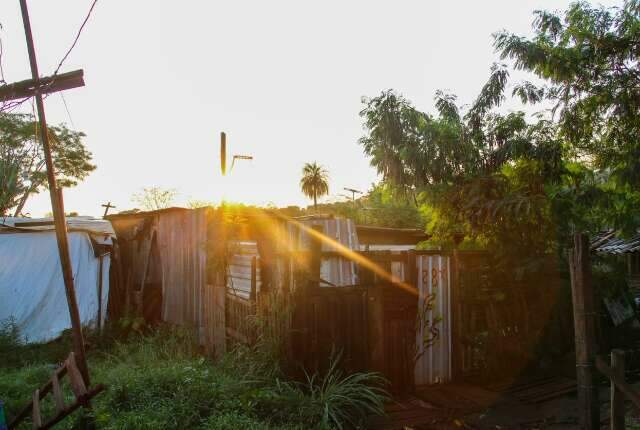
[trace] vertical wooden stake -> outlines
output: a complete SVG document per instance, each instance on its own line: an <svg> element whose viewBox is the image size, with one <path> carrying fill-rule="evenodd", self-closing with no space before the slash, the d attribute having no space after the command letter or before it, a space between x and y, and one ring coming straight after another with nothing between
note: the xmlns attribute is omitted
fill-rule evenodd
<svg viewBox="0 0 640 430"><path fill-rule="evenodd" d="M250 297L250 301L254 304L257 298L257 257L253 256L251 260L251 274Z"/></svg>
<svg viewBox="0 0 640 430"><path fill-rule="evenodd" d="M451 331L452 337L451 342L452 348L451 353L452 379L455 380L461 377L463 368L463 356L464 352L462 344L462 318L461 295L460 270L460 257L457 244L452 253L451 262L452 268L451 272L450 295L451 305L450 310L452 314L451 319L452 324Z"/></svg>
<svg viewBox="0 0 640 430"><path fill-rule="evenodd" d="M570 266L575 336L577 383L578 393L578 411L581 428L588 430L597 430L600 426L600 419L597 387L594 382L594 362L597 351L595 298L591 280L590 243L588 236L584 234L574 234L574 248L569 258Z"/></svg>
<svg viewBox="0 0 640 430"><path fill-rule="evenodd" d="M625 398L623 392L616 388L615 382L611 381L611 430L625 430L625 404L624 406ZM614 373L624 379L625 375L625 354L623 350L614 349L611 353L611 367Z"/></svg>
<svg viewBox="0 0 640 430"><path fill-rule="evenodd" d="M322 255L322 241L314 235L310 235L310 245L309 274L310 280L308 284L310 289L315 289L320 287L319 279L321 275ZM324 231L322 226L317 225L310 227L323 236Z"/></svg>

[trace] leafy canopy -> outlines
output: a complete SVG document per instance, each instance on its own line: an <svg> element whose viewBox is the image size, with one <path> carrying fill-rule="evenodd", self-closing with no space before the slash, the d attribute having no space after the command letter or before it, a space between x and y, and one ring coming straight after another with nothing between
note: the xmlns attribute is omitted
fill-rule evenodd
<svg viewBox="0 0 640 430"><path fill-rule="evenodd" d="M300 181L300 186L304 195L312 199L314 203L314 208L317 208L317 199L328 194L329 192L329 187L328 183L329 179L328 172L325 168L317 164L317 162L307 163L303 166L302 173L302 177Z"/></svg>
<svg viewBox="0 0 640 430"><path fill-rule="evenodd" d="M29 196L48 187L44 154L39 139L39 128L31 114L0 113L0 214L6 214L13 209L15 217L20 214ZM91 163L92 155L83 144L84 133L71 130L63 124L49 127L52 154L58 185L62 187L72 187L82 180L97 167Z"/></svg>
<svg viewBox="0 0 640 430"><path fill-rule="evenodd" d="M552 113L556 115L560 133L577 155L588 157L598 169L610 171L611 180L619 186L630 186L636 190L640 189L640 70L637 65L640 52L640 1L626 0L621 8L595 7L586 2L575 2L562 15L541 10L535 13L534 27L535 35L530 39L504 31L494 34L495 48L502 58L512 60L515 68L531 72L545 82L539 86L527 81L517 84L512 92L526 103L552 102Z"/></svg>

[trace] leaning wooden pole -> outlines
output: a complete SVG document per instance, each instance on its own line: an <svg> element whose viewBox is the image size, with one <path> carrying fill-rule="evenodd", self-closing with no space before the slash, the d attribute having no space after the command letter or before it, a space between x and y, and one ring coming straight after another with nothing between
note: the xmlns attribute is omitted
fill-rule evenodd
<svg viewBox="0 0 640 430"><path fill-rule="evenodd" d="M591 279L590 244L588 236L583 234L574 234L574 247L569 260L570 266L575 336L577 382L578 392L578 410L581 428L588 430L595 430L600 428L600 412L598 398L598 390L595 383L594 366L597 351L596 330L596 316L595 296Z"/></svg>
<svg viewBox="0 0 640 430"><path fill-rule="evenodd" d="M57 188L48 132L42 95L40 91L36 91L35 96L40 132L40 138L43 148L47 172L47 176L59 254L69 310L73 336L73 345L78 367L83 377L86 386L90 385L88 370L86 363L84 344L81 326L81 322L76 298L64 212L61 199L63 193ZM30 63L32 77L36 83L39 79L38 68L26 0L20 0L22 16Z"/></svg>

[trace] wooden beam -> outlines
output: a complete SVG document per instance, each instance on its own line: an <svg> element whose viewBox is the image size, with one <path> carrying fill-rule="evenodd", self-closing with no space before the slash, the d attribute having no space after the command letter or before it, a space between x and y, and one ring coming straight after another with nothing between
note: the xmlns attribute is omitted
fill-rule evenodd
<svg viewBox="0 0 640 430"><path fill-rule="evenodd" d="M103 384L98 384L90 389L83 397L72 404L66 407L65 409L43 425L40 430L47 430L51 428L68 416L80 407L88 404L91 399L101 392L106 388Z"/></svg>
<svg viewBox="0 0 640 430"><path fill-rule="evenodd" d="M67 359L66 364L68 374L71 388L77 398L82 398L87 392L86 385L85 385L81 374L76 364L74 353L72 352Z"/></svg>
<svg viewBox="0 0 640 430"><path fill-rule="evenodd" d="M58 377L55 372L51 380L52 392L57 412L61 412L65 409L64 400Z"/></svg>
<svg viewBox="0 0 640 430"><path fill-rule="evenodd" d="M596 368L602 373L610 379L616 386L637 408L640 408L640 394L630 385L607 365L605 361L601 357L597 357L595 361Z"/></svg>
<svg viewBox="0 0 640 430"><path fill-rule="evenodd" d="M575 337L577 382L578 390L578 411L581 428L588 430L600 430L600 411L598 399L598 391L595 381L593 367L597 351L595 298L591 278L590 243L588 236L584 234L574 234L574 248L569 258L570 266Z"/></svg>
<svg viewBox="0 0 640 430"><path fill-rule="evenodd" d="M625 394L616 385L612 380L611 384L610 395L611 396L610 400L611 406L610 410L611 430L625 430ZM625 377L625 354L623 350L615 349L611 351L611 369L618 377L624 381Z"/></svg>
<svg viewBox="0 0 640 430"><path fill-rule="evenodd" d="M250 294L250 301L255 303L257 296L257 257L253 256L251 260L251 265Z"/></svg>
<svg viewBox="0 0 640 430"><path fill-rule="evenodd" d="M80 69L74 71L37 79L29 79L1 86L0 87L0 102L6 102L19 99L31 97L38 93L42 95L85 86L83 77L84 71Z"/></svg>
<svg viewBox="0 0 640 430"><path fill-rule="evenodd" d="M39 429L42 425L42 420L40 408L40 390L36 389L33 394L32 401L32 421L34 429Z"/></svg>

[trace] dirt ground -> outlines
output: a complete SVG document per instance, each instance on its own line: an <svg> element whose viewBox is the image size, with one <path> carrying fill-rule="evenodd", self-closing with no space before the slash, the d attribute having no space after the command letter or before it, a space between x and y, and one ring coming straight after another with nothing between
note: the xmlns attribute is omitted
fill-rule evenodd
<svg viewBox="0 0 640 430"><path fill-rule="evenodd" d="M419 399L407 399L390 407L389 416L386 421L379 421L371 425L371 429L390 430L418 430L435 429L439 430L462 429L487 430L524 430L579 429L577 414L577 398L575 393L535 404L525 403L511 397L503 396L496 398L494 402L480 411L466 413L461 409L448 409L432 405ZM602 386L599 392L601 407L601 423L603 429L609 428L609 388ZM632 404L627 403L627 429L640 429L640 413L632 408ZM640 384L635 385L640 389Z"/></svg>

